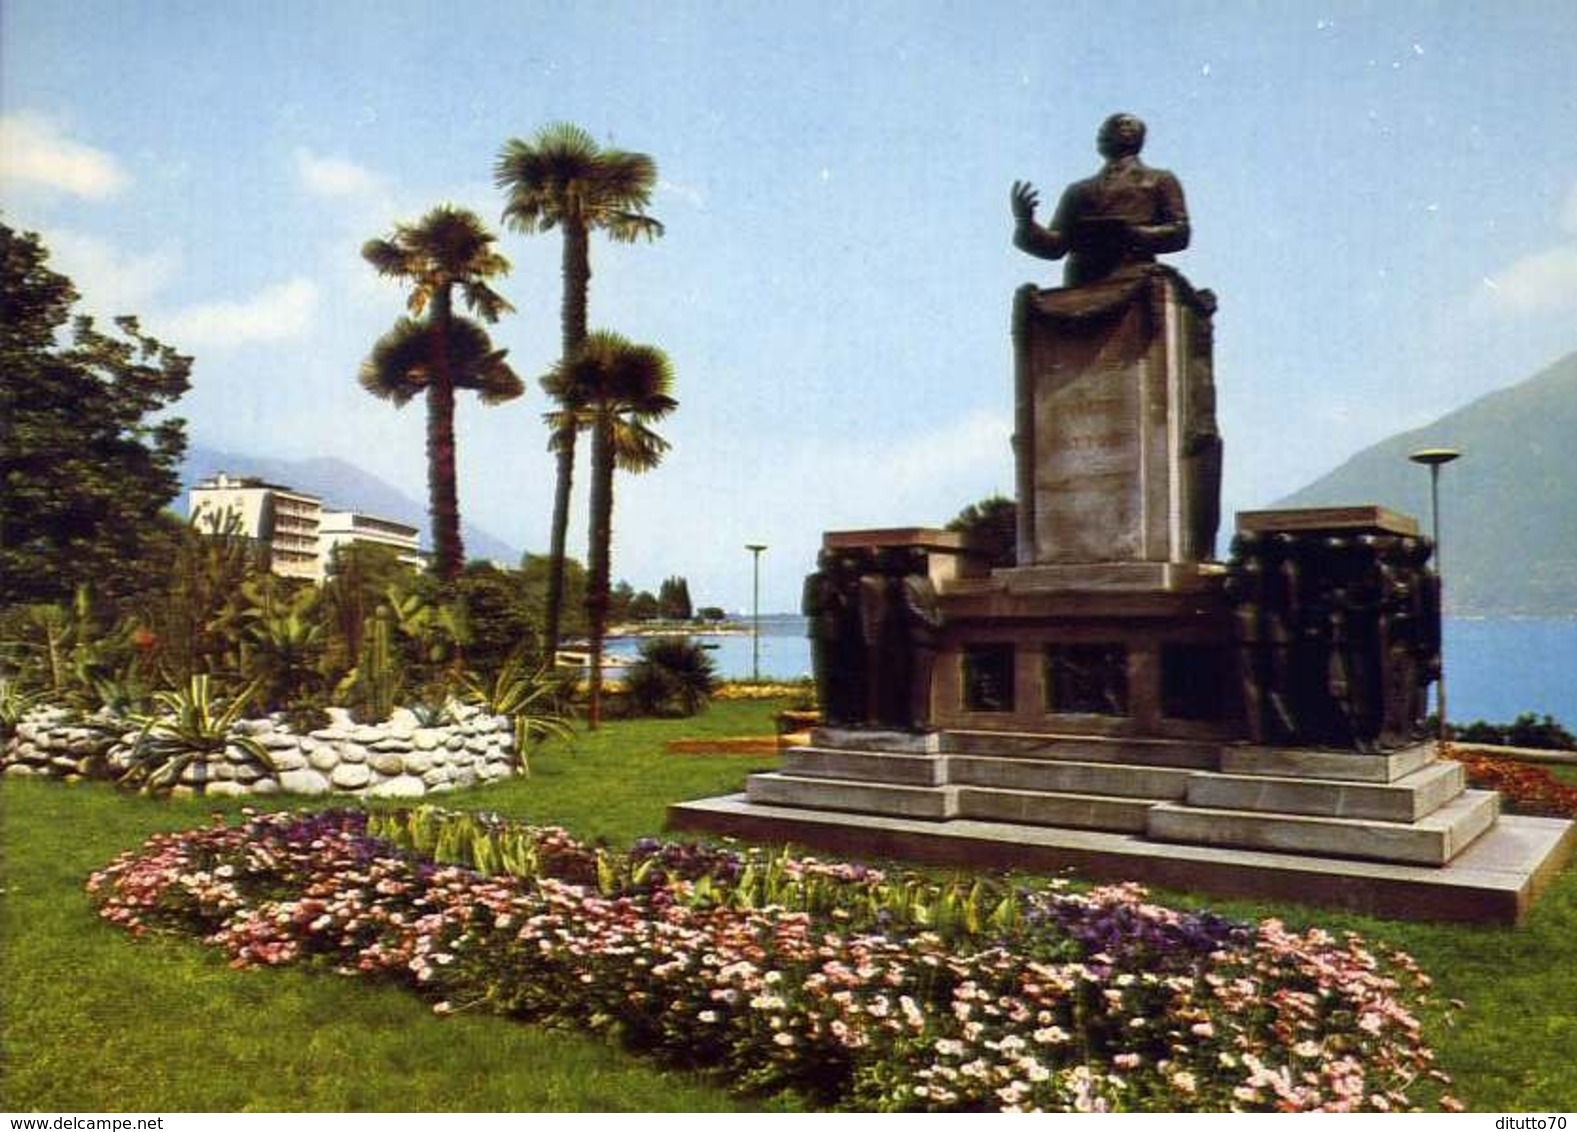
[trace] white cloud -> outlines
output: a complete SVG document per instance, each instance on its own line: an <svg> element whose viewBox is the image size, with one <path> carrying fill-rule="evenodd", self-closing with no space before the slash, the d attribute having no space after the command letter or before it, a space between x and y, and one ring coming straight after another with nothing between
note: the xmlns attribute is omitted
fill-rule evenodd
<svg viewBox="0 0 1577 1132"><path fill-rule="evenodd" d="M1577 241L1523 257L1485 280L1485 300L1491 309L1515 315L1545 314L1577 305Z"/></svg>
<svg viewBox="0 0 1577 1132"><path fill-rule="evenodd" d="M706 201L703 193L699 189L676 182L660 179L657 185L658 192L677 197L696 209L705 209Z"/></svg>
<svg viewBox="0 0 1577 1132"><path fill-rule="evenodd" d="M114 196L130 183L130 178L112 155L66 136L52 119L30 113L15 113L0 118L0 175L5 181L33 187L42 187L93 200L102 200Z"/></svg>
<svg viewBox="0 0 1577 1132"><path fill-rule="evenodd" d="M1573 235L1577 235L1577 183L1574 183L1568 191L1561 214L1561 225L1564 231Z"/></svg>
<svg viewBox="0 0 1577 1132"><path fill-rule="evenodd" d="M72 230L52 228L40 233L51 253L51 266L74 282L87 309L102 317L146 313L156 295L173 280L181 266L181 255L174 248L163 248L141 255L123 252L104 240Z"/></svg>
<svg viewBox="0 0 1577 1132"><path fill-rule="evenodd" d="M274 342L302 336L312 327L319 300L319 287L307 278L297 278L268 288L248 300L204 303L188 307L160 320L161 333L183 351L199 347L220 348L255 342Z"/></svg>
<svg viewBox="0 0 1577 1132"><path fill-rule="evenodd" d="M299 148L294 152L297 174L305 187L316 195L336 197L353 197L364 196L380 191L382 183L375 173L344 158L320 156L305 148Z"/></svg>

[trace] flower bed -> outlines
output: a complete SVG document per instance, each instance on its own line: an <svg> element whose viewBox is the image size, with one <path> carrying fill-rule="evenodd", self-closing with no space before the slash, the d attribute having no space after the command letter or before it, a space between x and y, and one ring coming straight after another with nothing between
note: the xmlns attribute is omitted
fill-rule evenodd
<svg viewBox="0 0 1577 1132"><path fill-rule="evenodd" d="M472 1008L617 1034L677 1066L714 1070L742 1089L798 1088L822 1104L868 1110L982 1108L1212 1110L1453 1108L1417 1022L1429 980L1405 955L1376 956L1358 937L1292 933L1273 920L1249 926L1150 904L1135 885L1078 894L1056 887L981 900L977 883L941 932L926 924L960 888L856 866L649 842L624 855L586 847L564 832L475 819L452 822L377 818L376 827L431 839L437 856L491 854L518 876L492 875L407 852L370 833L365 813L251 816L244 824L155 837L89 879L104 918L129 930L191 933L229 952L236 967L312 963L349 975L399 979L428 996L439 1015Z"/></svg>
<svg viewBox="0 0 1577 1132"><path fill-rule="evenodd" d="M1476 788L1499 791L1512 813L1561 818L1577 818L1577 787L1568 786L1547 769L1501 756L1493 757L1469 752L1452 746L1449 757L1465 765L1470 785Z"/></svg>

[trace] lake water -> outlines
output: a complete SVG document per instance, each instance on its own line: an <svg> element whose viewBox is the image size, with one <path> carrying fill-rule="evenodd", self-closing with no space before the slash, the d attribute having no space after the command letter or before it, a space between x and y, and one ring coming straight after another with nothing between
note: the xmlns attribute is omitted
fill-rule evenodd
<svg viewBox="0 0 1577 1132"><path fill-rule="evenodd" d="M1570 728L1577 727L1577 619L1549 619L1485 620L1449 619L1444 628L1450 714L1455 721L1509 722L1522 711L1552 715ZM804 618L792 615L774 615L761 618L760 671L763 678L790 680L810 675L811 663ZM734 679L749 679L752 673L752 640L748 634L737 636L704 636L700 638L710 649L720 675ZM634 655L640 642L631 638L608 642L615 655Z"/></svg>

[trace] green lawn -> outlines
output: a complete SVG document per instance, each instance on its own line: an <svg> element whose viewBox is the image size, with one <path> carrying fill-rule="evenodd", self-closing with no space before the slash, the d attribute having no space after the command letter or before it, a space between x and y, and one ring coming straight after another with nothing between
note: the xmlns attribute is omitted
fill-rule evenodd
<svg viewBox="0 0 1577 1132"><path fill-rule="evenodd" d="M69 1111L394 1110L719 1110L782 1107L776 1100L731 1097L717 1082L665 1072L598 1039L481 1016L437 1017L399 988L298 970L230 970L215 953L182 940L133 940L97 919L82 889L87 874L156 830L189 828L239 804L215 801L159 802L123 796L104 786L9 779L0 781L1 1026L0 1109ZM1435 976L1442 995L1468 1002L1450 1029L1430 1019L1430 1037L1464 1102L1479 1112L1577 1109L1577 870L1566 870L1524 926L1515 929L1403 924L1281 905L1221 903L1179 894L1176 900L1244 916L1276 915L1295 925L1350 929L1406 948ZM774 703L721 703L698 720L623 722L533 755L533 777L447 797L447 805L489 809L623 844L660 829L668 802L736 790L748 772L772 763L771 755L668 755L662 748L667 738L769 734Z"/></svg>

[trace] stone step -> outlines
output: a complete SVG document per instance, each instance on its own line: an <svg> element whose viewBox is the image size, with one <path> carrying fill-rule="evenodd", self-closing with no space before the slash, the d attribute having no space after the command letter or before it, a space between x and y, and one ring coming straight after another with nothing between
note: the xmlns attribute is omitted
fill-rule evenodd
<svg viewBox="0 0 1577 1132"><path fill-rule="evenodd" d="M822 726L811 729L810 746L842 750L856 750L913 754L935 753L941 749L941 732L915 732L875 728L861 728Z"/></svg>
<svg viewBox="0 0 1577 1132"><path fill-rule="evenodd" d="M1443 866L1495 823L1499 808L1499 796L1493 792L1468 790L1423 819L1410 823L1287 814L1275 815L1161 802L1150 808L1146 833L1151 839L1197 845L1266 850L1435 866Z"/></svg>
<svg viewBox="0 0 1577 1132"><path fill-rule="evenodd" d="M1016 790L1178 801L1184 798L1191 779L1201 772L1183 768L1146 766L1116 763L954 754L947 756L947 781L955 784Z"/></svg>
<svg viewBox="0 0 1577 1132"><path fill-rule="evenodd" d="M919 786L806 777L776 772L751 774L746 781L746 797L752 804L790 806L927 820L946 820L956 816L956 788L944 786Z"/></svg>
<svg viewBox="0 0 1577 1132"><path fill-rule="evenodd" d="M1272 748L1252 746L1230 746L1222 749L1219 770L1229 774L1384 783L1393 782L1415 772L1436 759L1437 747L1431 742L1384 754L1370 755L1349 752Z"/></svg>
<svg viewBox="0 0 1577 1132"><path fill-rule="evenodd" d="M808 746L791 748L783 753L780 768L782 773L799 777L836 779L919 786L939 786L946 781L947 757L934 754L917 754L882 751L854 750Z"/></svg>
<svg viewBox="0 0 1577 1132"><path fill-rule="evenodd" d="M964 785L957 787L957 817L962 818L1029 825L1089 829L1126 833L1142 833L1146 827L1148 810L1156 803L1149 799L980 787Z"/></svg>
<svg viewBox="0 0 1577 1132"><path fill-rule="evenodd" d="M1221 744L1216 742L1057 734L1053 735L1009 732L949 730L941 735L942 749L950 753L1087 762L1122 763L1145 766L1172 767L1212 770L1221 769Z"/></svg>
<svg viewBox="0 0 1577 1132"><path fill-rule="evenodd" d="M1465 770L1459 763L1435 761L1393 782L1357 782L1201 772L1191 775L1186 788L1186 802L1192 807L1366 819L1407 823L1416 822L1448 803L1466 788Z"/></svg>

